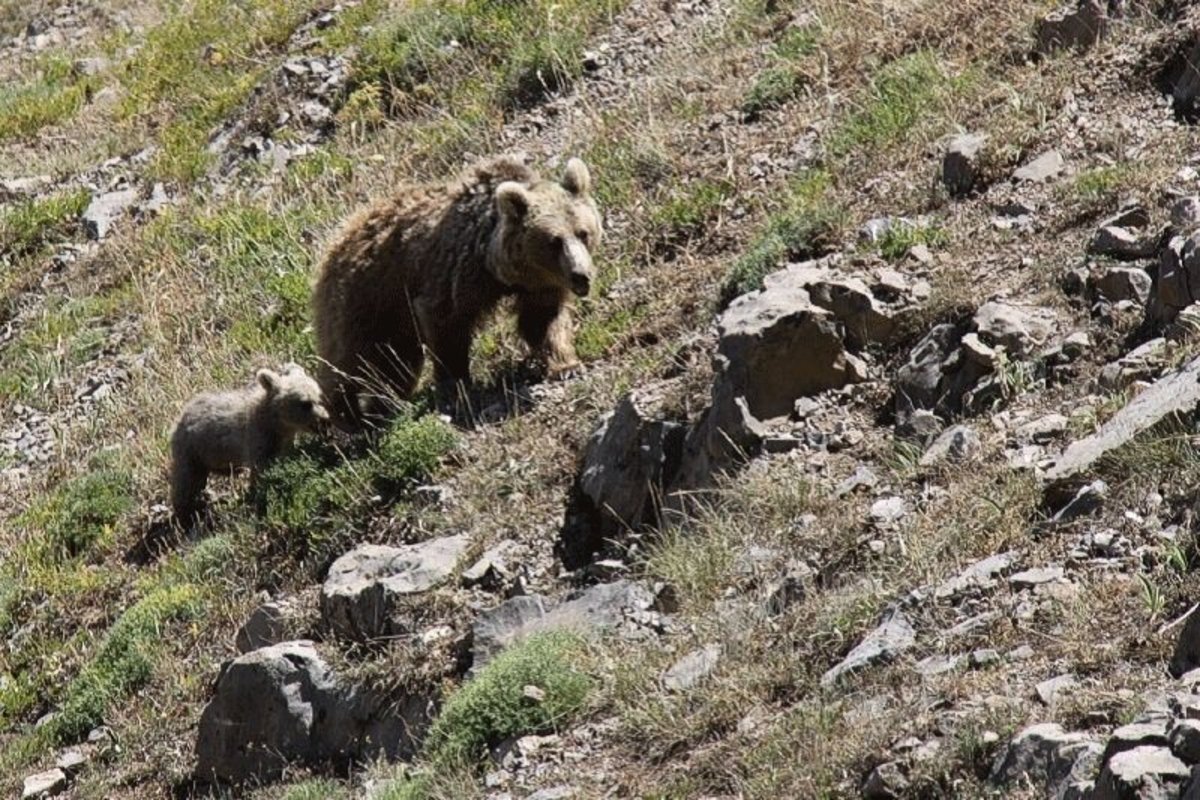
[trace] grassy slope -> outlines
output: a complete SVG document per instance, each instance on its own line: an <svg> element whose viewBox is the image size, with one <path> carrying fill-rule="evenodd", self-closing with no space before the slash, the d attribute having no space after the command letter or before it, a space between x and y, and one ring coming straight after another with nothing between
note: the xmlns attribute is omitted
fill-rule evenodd
<svg viewBox="0 0 1200 800"><path fill-rule="evenodd" d="M82 165L157 143L140 174L167 183L180 199L165 215L127 227L44 289L39 282L56 243L77 237L82 196L74 189L0 211L0 314L18 333L0 347L0 420L11 420L16 402L65 408L81 375L117 352L148 356L119 393L86 421L67 420L59 450L0 510L0 622L10 645L0 653L0 769L6 790L48 759L53 747L103 719L119 733L121 749L80 779L78 797L165 797L186 775L195 721L257 589L300 590L313 584L327 560L355 540L468 529L482 547L510 537L546 555L576 456L595 419L627 388L691 369L677 403L693 407L704 391L704 333L716 304L780 263L842 242L853 224L882 212L936 214L933 320L1000 289L1057 303L1052 272L1002 270L1030 248L993 232L980 205L946 206L927 191L937 138L958 127L991 130L1010 159L1055 140L1063 92L1080 67L1067 57L1030 65L1013 59L1043 3L913 2L721 3L712 19L670 36L664 54L610 97L584 83L576 115L540 134L512 133L538 103L538 73L553 86L577 80L588 36L622 22L623 3L359 3L308 47L318 53L361 47L338 135L272 181L251 173L219 197L211 191L206 138L286 56L293 32L318 5L295 0L206 1L139 9L133 30L97 21L100 36L17 61L18 87L0 95L0 173L70 175ZM407 178L451 174L466 156L516 144L543 156L578 151L591 162L611 223L601 296L582 305L580 343L590 371L526 414L460 437L467 457L437 458L456 444L426 420L405 421L384 440L343 458L318 446L273 475L254 514L230 490L213 536L146 567L121 557L149 527L149 506L162 499L166 432L178 404L197 387L242 382L256 364L311 359L306 286L320 240L353 205ZM834 500L802 464L783 460L738 481L720 506L669 534L640 569L679 587L688 634L672 644L674 654L711 640L728 642L720 671L701 692L664 696L654 680L673 652L618 644L590 653L590 715L618 720L603 753L630 791L668 797L741 792L750 797L853 796L860 771L902 731L922 732L930 699L963 703L963 722L918 780L935 796L967 796L985 752L982 730L1008 731L1031 713L1023 704L976 704L975 698L1010 694L1027 679L1005 670L956 675L917 689L900 668L872 673L847 694L819 691L815 679L870 627L887 600L1001 547L1047 548L1028 539L1038 499L1030 483L1005 471L994 443L978 475L923 475L878 436L853 457L882 464L899 487L931 482L946 490L922 509L901 555L863 556L858 523L868 500ZM1148 614L1136 584L1104 588L1099 609L1069 598L1033 631L993 631L991 647L1055 638L1028 675L1074 659L1098 676L1119 675L1128 686L1151 682L1162 643L1127 661L1138 631L1121 627L1111 648L1081 655L1103 621ZM713 601L740 582L736 554L753 543L813 555L828 579L782 620L747 620L713 614ZM1123 189L1159 183L1188 134L1177 133L1138 171L1095 166L1057 190L1059 234L1033 244L1037 263L1065 263L1081 250L1087 223ZM810 130L817 130L828 156L813 166L752 176L746 168L755 152L781 157ZM436 769L394 791L459 797L479 791L471 769L431 760ZM503 324L481 337L477 362L482 379L512 377L521 352ZM408 488L430 473L452 485L454 500L444 514L417 505ZM85 84L56 65L100 52L112 65ZM1168 568L1149 577L1164 594L1160 616L1188 585ZM1138 461L1143 474L1193 464L1176 449ZM287 790L296 799L350 789L320 777ZM752 118L709 131L711 116L736 109ZM854 468L846 455L828 465L835 477ZM52 708L61 713L37 732L31 722ZM66 153L48 143L58 136L81 143ZM806 530L791 524L804 512L819 519ZM761 722L747 733L737 726L751 711ZM894 698L884 711L869 701L881 694ZM114 94L88 105L79 94ZM388 506L371 505L382 484ZM464 45L447 57L448 38Z"/></svg>

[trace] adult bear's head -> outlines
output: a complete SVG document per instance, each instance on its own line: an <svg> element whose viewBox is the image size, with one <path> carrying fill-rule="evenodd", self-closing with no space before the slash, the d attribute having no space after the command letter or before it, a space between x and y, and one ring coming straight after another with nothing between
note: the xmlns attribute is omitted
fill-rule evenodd
<svg viewBox="0 0 1200 800"><path fill-rule="evenodd" d="M594 274L592 255L601 238L601 217L591 194L591 179L587 166L577 157L567 163L561 182L539 181L529 184L509 180L499 184L495 191L495 201L499 217L499 226L493 241L495 248L492 266L497 278L504 283L524 290L537 291L556 289L568 290L579 296L588 294Z"/></svg>

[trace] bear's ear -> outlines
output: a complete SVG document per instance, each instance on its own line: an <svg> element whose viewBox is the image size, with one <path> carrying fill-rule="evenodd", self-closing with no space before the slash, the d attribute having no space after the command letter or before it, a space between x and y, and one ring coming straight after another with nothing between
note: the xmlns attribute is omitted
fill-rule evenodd
<svg viewBox="0 0 1200 800"><path fill-rule="evenodd" d="M567 163L561 184L566 190L575 196L582 197L589 195L591 186L590 173L585 163L580 158L571 158Z"/></svg>
<svg viewBox="0 0 1200 800"><path fill-rule="evenodd" d="M278 391L280 383L280 375L269 369L261 369L257 372L256 377L260 385L269 393L274 393Z"/></svg>
<svg viewBox="0 0 1200 800"><path fill-rule="evenodd" d="M502 216L508 219L515 221L522 219L528 211L531 202L528 192L521 184L514 181L505 181L498 186L495 192L495 201Z"/></svg>

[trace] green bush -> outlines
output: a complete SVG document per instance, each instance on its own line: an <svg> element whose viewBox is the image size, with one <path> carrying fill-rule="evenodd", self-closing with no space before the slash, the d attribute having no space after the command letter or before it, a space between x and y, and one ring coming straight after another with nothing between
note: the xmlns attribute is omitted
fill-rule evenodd
<svg viewBox="0 0 1200 800"><path fill-rule="evenodd" d="M533 636L501 653L450 698L431 727L425 743L425 756L432 765L472 763L483 755L487 747L510 737L553 730L579 713L585 705L594 681L576 667L585 642L576 634L553 632ZM542 701L534 701L524 695L523 688L532 685L545 692Z"/></svg>

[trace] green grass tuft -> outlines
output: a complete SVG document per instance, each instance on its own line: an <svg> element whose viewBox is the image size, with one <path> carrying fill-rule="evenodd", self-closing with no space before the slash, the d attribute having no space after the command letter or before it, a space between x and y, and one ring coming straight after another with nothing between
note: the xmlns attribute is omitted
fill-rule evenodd
<svg viewBox="0 0 1200 800"><path fill-rule="evenodd" d="M100 82L93 76L83 76L76 73L70 61L61 57L50 57L37 62L29 72L36 73L36 77L23 83L13 82L0 86L0 141L31 136L43 128L65 120L74 115L88 100Z"/></svg>
<svg viewBox="0 0 1200 800"><path fill-rule="evenodd" d="M190 585L185 584L158 590L148 595L129 608L110 629L96 657L67 687L58 712L47 725L49 738L61 744L77 740L102 721L111 705L145 683L152 674L153 652L162 635L162 629L169 622L191 618L199 612L201 600L198 590Z"/></svg>
<svg viewBox="0 0 1200 800"><path fill-rule="evenodd" d="M81 188L45 197L20 201L12 205L0 215L0 253L11 256L32 253L53 242L67 237L78 218L86 208L90 200L90 193ZM0 256L1 264L5 256Z"/></svg>
<svg viewBox="0 0 1200 800"><path fill-rule="evenodd" d="M64 484L49 498L23 517L23 522L29 527L41 529L43 546L49 548L53 559L68 559L87 552L98 543L111 538L114 526L134 505L132 472L110 465L112 458L103 460L89 472Z"/></svg>
<svg viewBox="0 0 1200 800"><path fill-rule="evenodd" d="M948 236L942 228L934 225L919 225L900 222L890 226L878 242L878 248L882 256L889 261L898 261L908 255L912 248L920 243L932 248L943 246L948 242Z"/></svg>
<svg viewBox="0 0 1200 800"><path fill-rule="evenodd" d="M553 730L579 713L585 705L594 681L576 667L584 642L575 634L556 632L533 636L501 653L448 700L429 731L424 750L427 759L432 765L473 763L485 753L486 747L510 737ZM524 696L523 689L530 684L546 693L542 702L535 702Z"/></svg>
<svg viewBox="0 0 1200 800"><path fill-rule="evenodd" d="M781 39L773 47L768 59L768 65L758 76L742 104L742 111L752 120L767 110L778 108L799 95L807 83L800 69L800 62L817 50L821 34L817 27L788 27Z"/></svg>
<svg viewBox="0 0 1200 800"><path fill-rule="evenodd" d="M902 139L923 120L930 116L931 110L955 83L943 70L935 54L929 51L919 51L902 57L884 66L872 82L866 100L858 110L832 132L826 143L828 152L835 157L843 157L863 148L877 148L892 144Z"/></svg>
<svg viewBox="0 0 1200 800"><path fill-rule="evenodd" d="M791 188L786 206L769 218L765 231L759 235L748 251L735 262L722 286L719 299L722 308L739 295L762 288L765 276L779 268L788 259L800 260L817 257L829 251L836 243L845 221L842 210L827 200L828 178L824 172L813 172L805 175Z"/></svg>

